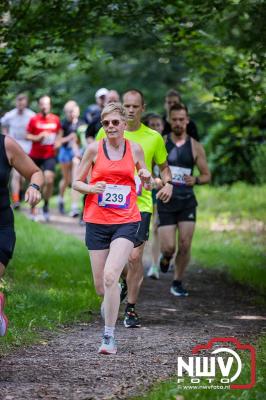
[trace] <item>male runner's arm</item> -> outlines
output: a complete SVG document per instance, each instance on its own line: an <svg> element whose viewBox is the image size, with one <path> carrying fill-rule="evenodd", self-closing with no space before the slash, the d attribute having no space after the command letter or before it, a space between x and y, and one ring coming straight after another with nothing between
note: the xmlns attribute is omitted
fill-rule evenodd
<svg viewBox="0 0 266 400"><path fill-rule="evenodd" d="M193 141L192 148L194 157L195 159L196 166L197 166L200 173L199 177L185 175L184 178L185 181L188 186L193 186L196 184L204 184L208 183L211 179L211 174L208 167L205 151L202 145L198 142L194 140Z"/></svg>
<svg viewBox="0 0 266 400"><path fill-rule="evenodd" d="M13 139L8 136L5 141L5 146L8 159L9 163L13 167L25 178L30 181L30 185L25 193L25 201L29 203L31 206L35 206L41 200L41 196L40 189L43 184L44 180L42 172L31 159Z"/></svg>
<svg viewBox="0 0 266 400"><path fill-rule="evenodd" d="M103 193L106 186L106 182L100 181L93 185L86 182L88 176L92 165L95 160L98 150L99 142L92 142L87 148L83 156L79 166L72 186L74 190L76 190L83 194L88 194Z"/></svg>
<svg viewBox="0 0 266 400"><path fill-rule="evenodd" d="M167 162L164 163L157 166L159 166L159 167L163 185L164 185L162 189L160 189L156 195L156 198L161 200L165 203L169 202L172 196L173 190L173 186L170 182L172 181L172 174Z"/></svg>

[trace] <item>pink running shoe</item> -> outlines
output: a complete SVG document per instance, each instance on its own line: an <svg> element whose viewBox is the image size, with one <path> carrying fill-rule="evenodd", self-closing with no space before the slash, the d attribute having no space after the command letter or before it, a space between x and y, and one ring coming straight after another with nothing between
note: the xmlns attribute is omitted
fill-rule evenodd
<svg viewBox="0 0 266 400"><path fill-rule="evenodd" d="M8 320L4 313L3 308L4 310L4 304L5 302L4 295L1 291L0 293L0 336L5 336L5 335L7 331L8 324Z"/></svg>

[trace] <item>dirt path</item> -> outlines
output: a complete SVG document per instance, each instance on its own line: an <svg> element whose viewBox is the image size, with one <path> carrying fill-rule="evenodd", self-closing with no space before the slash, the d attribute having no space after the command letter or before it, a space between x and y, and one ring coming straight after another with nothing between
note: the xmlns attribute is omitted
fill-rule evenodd
<svg viewBox="0 0 266 400"><path fill-rule="evenodd" d="M96 316L93 323L79 325L64 329L57 335L44 339L42 344L21 349L0 360L0 400L58 399L62 400L115 399L124 399L141 393L157 381L165 379L175 374L177 355L190 355L190 350L195 344L204 343L212 337L235 336L241 341L254 340L259 335L266 331L266 316L254 302L254 294L248 290L227 282L219 273L207 271L192 266L187 276L187 285L191 295L184 299L178 299L169 294L169 287L171 280L171 273L166 274L160 281L145 280L138 308L143 322L143 328L131 330L124 328L120 319L116 332L119 352L116 356L99 356L97 352L102 328L102 320ZM85 229L80 227L71 219L54 216L51 223L58 228L82 237Z"/></svg>

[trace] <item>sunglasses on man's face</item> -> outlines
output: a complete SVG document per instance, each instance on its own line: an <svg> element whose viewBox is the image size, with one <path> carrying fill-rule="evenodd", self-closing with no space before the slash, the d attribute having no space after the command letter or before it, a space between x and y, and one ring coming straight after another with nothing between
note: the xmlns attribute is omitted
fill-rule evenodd
<svg viewBox="0 0 266 400"><path fill-rule="evenodd" d="M114 120L105 120L101 121L104 128L110 127L109 126L111 122L113 126L117 126L119 125L121 121L117 119L112 119Z"/></svg>

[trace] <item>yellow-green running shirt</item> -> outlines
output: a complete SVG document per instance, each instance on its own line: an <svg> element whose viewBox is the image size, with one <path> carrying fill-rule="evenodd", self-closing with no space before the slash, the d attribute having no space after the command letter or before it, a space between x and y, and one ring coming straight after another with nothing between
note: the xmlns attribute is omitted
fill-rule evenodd
<svg viewBox="0 0 266 400"><path fill-rule="evenodd" d="M167 160L167 153L163 139L161 135L157 132L151 129L143 124L141 124L140 128L135 131L125 131L124 134L125 138L134 142L140 144L144 152L145 162L148 170L152 173L152 166L153 162L158 165L165 163ZM152 213L153 208L152 203L151 191L148 191L143 188L140 196L138 196L137 202L140 212L148 212ZM96 136L96 140L99 140L107 136L106 135L102 127Z"/></svg>

